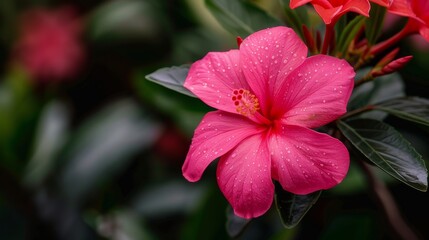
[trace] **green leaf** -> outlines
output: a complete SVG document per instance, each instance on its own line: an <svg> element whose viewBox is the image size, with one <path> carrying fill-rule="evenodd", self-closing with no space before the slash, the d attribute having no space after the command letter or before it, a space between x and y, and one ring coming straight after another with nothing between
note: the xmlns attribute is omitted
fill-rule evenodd
<svg viewBox="0 0 429 240"><path fill-rule="evenodd" d="M281 0L280 2L284 10L286 19L287 21L287 25L293 28L300 36L303 40L304 35L303 34L302 26L305 25L309 26L308 25L308 13L305 5L295 9L290 9L290 0Z"/></svg>
<svg viewBox="0 0 429 240"><path fill-rule="evenodd" d="M385 14L387 9L377 4L371 4L370 17L366 19L365 28L366 40L367 38L369 44L371 45L375 44L382 30L384 19Z"/></svg>
<svg viewBox="0 0 429 240"><path fill-rule="evenodd" d="M275 18L271 16L263 10L252 4L244 1L236 0L233 1L229 0L204 0L208 8L214 16L224 28L233 34L244 38L253 33L259 30L270 27L282 25L280 21Z"/></svg>
<svg viewBox="0 0 429 240"><path fill-rule="evenodd" d="M292 228L296 226L301 220L309 210L317 201L322 191L318 191L307 195L298 195L288 192L283 189L279 183L276 183L275 190L276 194L275 196L277 208L280 214L283 223L286 228Z"/></svg>
<svg viewBox="0 0 429 240"><path fill-rule="evenodd" d="M158 84L175 91L192 97L197 97L193 93L186 89L183 85L186 79L189 70L189 66L175 66L169 67L159 69L156 71L146 76L146 79Z"/></svg>
<svg viewBox="0 0 429 240"><path fill-rule="evenodd" d="M355 37L357 33L361 28L363 24L365 21L365 17L363 16L358 16L348 23L341 33L338 40L337 44L337 48L339 52L343 53L343 57L344 56L348 49L349 45L351 42Z"/></svg>
<svg viewBox="0 0 429 240"><path fill-rule="evenodd" d="M40 117L34 141L34 148L32 156L26 167L26 172L24 178L24 183L30 187L40 187L40 184L48 177L56 163L59 160L58 155L68 139L69 121L69 114L68 110L64 104L56 101L48 103L45 107Z"/></svg>
<svg viewBox="0 0 429 240"><path fill-rule="evenodd" d="M348 111L354 110L365 106L371 104L371 105L375 104L396 98L404 97L405 95L404 85L403 81L401 77L398 73L394 73L384 76L380 77L374 80L375 81L368 82L354 89L352 95L348 104ZM371 111L360 115L361 118L368 118L382 120L388 115L386 113L378 111ZM359 79L367 73L368 69L363 69L358 71L356 79Z"/></svg>
<svg viewBox="0 0 429 240"><path fill-rule="evenodd" d="M375 109L387 112L400 118L410 121L429 126L429 100L427 99L416 97L406 97L404 98L394 99L374 106Z"/></svg>
<svg viewBox="0 0 429 240"><path fill-rule="evenodd" d="M337 121L338 127L346 138L363 154L372 162L390 175L408 185L418 190L423 191L427 191L427 172L424 161L421 156L416 151L407 140L402 137L401 134L392 127L380 121L369 119L356 119L345 122L343 121Z"/></svg>
<svg viewBox="0 0 429 240"><path fill-rule="evenodd" d="M110 180L127 166L136 154L146 148L150 147L158 137L161 129L160 125L151 119L136 103L129 99L124 99L110 105L87 121L78 129L65 150L61 154L63 168L58 181L58 187L62 194L72 203L80 203L90 194L99 189L102 183Z"/></svg>
<svg viewBox="0 0 429 240"><path fill-rule="evenodd" d="M121 1L107 1L103 4L101 4L89 15L87 27L89 39L98 43L103 42L107 42L130 41L130 39L138 39L142 41L147 41L148 39L155 41L164 34L162 32L165 27L162 20L163 13L156 9L150 1L130 0L123 0Z"/></svg>

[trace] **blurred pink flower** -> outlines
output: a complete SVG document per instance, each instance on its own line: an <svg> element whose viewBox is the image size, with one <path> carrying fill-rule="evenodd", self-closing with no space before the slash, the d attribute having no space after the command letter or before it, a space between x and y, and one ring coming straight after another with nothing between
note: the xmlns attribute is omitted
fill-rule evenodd
<svg viewBox="0 0 429 240"><path fill-rule="evenodd" d="M312 4L317 12L326 24L334 23L343 15L348 12L355 12L365 16L369 16L370 5L369 0L290 0L290 7L293 9L308 3ZM391 0L370 0L370 1L385 7L389 7Z"/></svg>
<svg viewBox="0 0 429 240"><path fill-rule="evenodd" d="M27 12L23 15L20 24L20 34L15 47L16 59L29 73L33 77L41 80L48 81L60 80L65 78L72 77L79 70L84 58L84 50L80 40L82 24L80 20L76 17L72 8L68 7L64 7L55 10L41 9L34 9Z"/></svg>
<svg viewBox="0 0 429 240"><path fill-rule="evenodd" d="M419 33L425 40L429 42L429 1L425 0L395 0L389 8L389 12L402 16L409 17L409 20L404 30L407 34L414 33Z"/></svg>
<svg viewBox="0 0 429 240"><path fill-rule="evenodd" d="M349 164L349 155L345 146L338 140L328 135L309 129L319 127L333 121L346 112L346 106L353 87L354 71L346 61L323 55L314 56L307 58L307 48L297 35L291 29L284 27L276 27L257 32L246 38L242 43L239 50L231 50L227 52L212 52L192 65L184 85L204 102L217 110L206 114L195 131L191 146L182 168L184 177L191 182L198 181L209 164L215 159L220 157L217 169L217 180L221 190L232 206L236 215L246 218L258 217L266 212L272 204L274 192L273 179L279 182L285 190L297 194L307 194L318 190L331 188L343 180L348 170Z"/></svg>

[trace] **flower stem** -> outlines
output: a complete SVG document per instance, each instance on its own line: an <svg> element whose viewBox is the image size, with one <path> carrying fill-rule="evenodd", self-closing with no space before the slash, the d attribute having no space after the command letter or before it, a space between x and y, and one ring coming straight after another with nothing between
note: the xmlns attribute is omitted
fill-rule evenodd
<svg viewBox="0 0 429 240"><path fill-rule="evenodd" d="M405 37L416 32L411 27L407 27L410 26L407 24L404 28L393 36L382 42L377 44L371 48L370 55L374 56L387 49L395 44Z"/></svg>
<svg viewBox="0 0 429 240"><path fill-rule="evenodd" d="M351 111L349 112L348 112L341 117L341 119L346 119L355 115L360 114L364 112L373 110L374 108L374 106L372 105L368 105Z"/></svg>
<svg viewBox="0 0 429 240"><path fill-rule="evenodd" d="M378 203L382 210L386 218L386 219L392 230L400 239L415 240L419 239L419 238L408 225L405 221L401 215L397 205L392 195L384 183L377 178L368 164L362 161L358 161L361 168L366 175L369 186L373 192L375 199Z"/></svg>

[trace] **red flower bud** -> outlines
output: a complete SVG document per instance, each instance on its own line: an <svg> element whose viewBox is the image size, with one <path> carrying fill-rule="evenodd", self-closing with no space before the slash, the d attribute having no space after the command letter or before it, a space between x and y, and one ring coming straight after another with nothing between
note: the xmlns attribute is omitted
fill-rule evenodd
<svg viewBox="0 0 429 240"><path fill-rule="evenodd" d="M374 78L375 77L386 75L397 71L404 67L412 58L412 56L406 56L401 58L400 58L393 61L388 64L381 69L377 70L373 70L371 74Z"/></svg>

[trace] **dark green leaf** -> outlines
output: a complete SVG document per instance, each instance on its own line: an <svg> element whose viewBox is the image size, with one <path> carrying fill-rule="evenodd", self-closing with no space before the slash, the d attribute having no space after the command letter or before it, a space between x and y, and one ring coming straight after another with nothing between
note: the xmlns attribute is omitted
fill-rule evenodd
<svg viewBox="0 0 429 240"><path fill-rule="evenodd" d="M214 16L224 28L233 34L244 38L253 33L259 30L264 29L270 27L282 25L281 22L253 4L244 1L236 0L233 1L229 0L204 0L208 8Z"/></svg>
<svg viewBox="0 0 429 240"><path fill-rule="evenodd" d="M371 45L375 44L382 30L384 19L385 14L387 9L386 8L376 4L371 4L370 17L366 19L365 28L366 40L367 38L369 44Z"/></svg>
<svg viewBox="0 0 429 240"><path fill-rule="evenodd" d="M382 122L371 119L356 119L345 122L343 121L338 121L338 127L346 138L363 154L372 162L389 174L408 185L418 190L423 191L427 191L427 172L424 161L408 141L401 136L401 134L392 127Z"/></svg>
<svg viewBox="0 0 429 240"><path fill-rule="evenodd" d="M197 97L193 93L186 89L183 85L186 78L189 70L189 66L174 66L172 67L162 68L146 76L146 79L178 92L192 97Z"/></svg>
<svg viewBox="0 0 429 240"><path fill-rule="evenodd" d="M303 34L302 27L304 25L308 25L308 15L307 11L306 6L302 6L298 8L294 9L290 9L290 0L281 0L281 3L285 13L285 15L287 22L286 22L288 26L292 27L295 31L297 33L303 38Z"/></svg>
<svg viewBox="0 0 429 240"><path fill-rule="evenodd" d="M391 99L403 97L405 96L404 84L401 77L398 73L394 73L384 76L380 77L372 81L359 86L353 92L348 105L348 109L349 111L357 109L365 106L371 104L375 104L386 101ZM371 111L363 113L358 117L363 118L370 118L372 119L383 120L388 114L380 111ZM356 79L360 79L362 77L367 73L368 69L363 69L358 71Z"/></svg>
<svg viewBox="0 0 429 240"><path fill-rule="evenodd" d="M34 148L32 156L27 166L24 181L27 186L34 187L38 187L49 174L54 166L57 160L59 160L58 155L60 151L64 146L68 139L69 115L68 110L64 104L55 101L48 104L44 109L40 117L34 141Z"/></svg>
<svg viewBox="0 0 429 240"><path fill-rule="evenodd" d="M276 190L276 202L277 208L279 212L283 223L287 228L291 228L296 226L301 220L309 210L317 201L322 191L318 191L307 195L298 195L288 192L283 189L279 183L276 183L275 192Z"/></svg>
<svg viewBox="0 0 429 240"><path fill-rule="evenodd" d="M226 228L228 235L232 238L237 238L244 230L251 220L242 218L235 215L231 206L227 206L227 219Z"/></svg>
<svg viewBox="0 0 429 240"><path fill-rule="evenodd" d="M104 182L109 180L127 166L130 162L133 156L143 149L149 147L157 139L160 132L160 128L159 124L155 122L142 112L141 107L130 100L122 100L111 105L84 123L78 130L71 140L61 157L68 164L63 164L63 170L58 182L60 190L63 191L64 196L71 202L78 203L87 197L87 194L92 193Z"/></svg>
<svg viewBox="0 0 429 240"><path fill-rule="evenodd" d="M429 126L429 100L427 99L416 97L405 97L407 98L402 98L390 100L374 106L375 109L384 111L391 114L403 119L411 121L428 126Z"/></svg>
<svg viewBox="0 0 429 240"><path fill-rule="evenodd" d="M355 37L357 33L361 28L364 22L365 18L366 17L360 16L358 16L348 23L345 28L341 31L339 32L341 33L338 40L337 44L337 48L339 52L343 53L343 55L345 54L351 42Z"/></svg>
<svg viewBox="0 0 429 240"><path fill-rule="evenodd" d="M142 41L150 40L155 41L163 34L162 30L166 27L162 23L161 18L163 13L157 10L150 1L130 0L124 0L120 1L107 1L103 4L101 4L88 16L88 35L90 40L100 42L107 42L130 41L130 39L139 39Z"/></svg>

